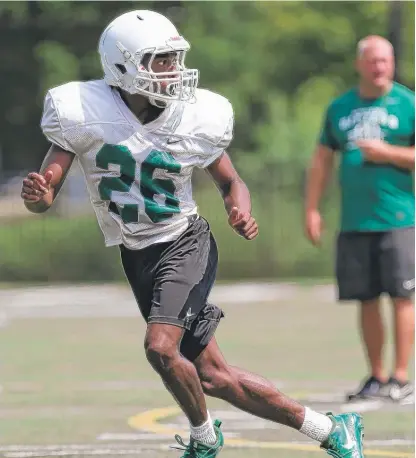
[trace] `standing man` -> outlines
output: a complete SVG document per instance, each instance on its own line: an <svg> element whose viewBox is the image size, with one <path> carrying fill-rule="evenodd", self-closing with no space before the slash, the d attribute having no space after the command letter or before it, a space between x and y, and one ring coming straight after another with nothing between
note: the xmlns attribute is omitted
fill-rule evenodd
<svg viewBox="0 0 416 458"><path fill-rule="evenodd" d="M414 292L415 216L415 204L412 172L415 166L415 93L394 81L394 49L390 42L380 36L369 36L358 42L356 68L359 74L359 84L333 101L327 110L322 132L309 171L305 207L305 228L308 239L314 244L319 244L322 232L322 221L319 209L321 198L332 168L336 151L340 152L341 226L337 244L336 274L338 285L339 300L354 300L360 302L360 325L371 372L357 392L349 395L349 400L385 396L397 401L403 401L414 393L408 378L408 366L414 343L415 317L412 297ZM380 306L380 295L386 292L390 297L394 308L395 328L395 367L389 378L383 365L384 328Z"/></svg>

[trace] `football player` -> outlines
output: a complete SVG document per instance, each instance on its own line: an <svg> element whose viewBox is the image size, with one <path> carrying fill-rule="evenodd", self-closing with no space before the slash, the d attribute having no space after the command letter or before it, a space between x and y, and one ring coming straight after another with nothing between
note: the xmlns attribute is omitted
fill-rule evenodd
<svg viewBox="0 0 416 458"><path fill-rule="evenodd" d="M107 246L119 246L123 268L147 326L144 349L148 360L189 420L191 438L187 446L178 435L176 439L184 450L183 457L210 458L217 456L224 443L220 420L212 421L206 406L205 395L222 399L254 415L295 428L316 441L334 457L362 457L362 422L358 414L324 415L303 406L277 390L268 380L227 364L213 335L223 315L221 309L207 301L215 279L218 259L217 247L207 221L199 215L192 194L191 175L195 167L206 169L221 192L230 225L240 236L252 241L258 234L258 226L252 214L249 191L235 170L226 151L233 133L233 108L227 99L213 92L197 88L199 71L185 67L185 57L190 45L167 18L155 12L139 10L123 14L108 24L99 41L99 51L105 79L85 82L71 82L49 90L46 96L41 126L51 145L39 173L29 173L23 183L22 196L28 209L36 213L45 211L52 205L75 157L83 170L92 204Z"/></svg>

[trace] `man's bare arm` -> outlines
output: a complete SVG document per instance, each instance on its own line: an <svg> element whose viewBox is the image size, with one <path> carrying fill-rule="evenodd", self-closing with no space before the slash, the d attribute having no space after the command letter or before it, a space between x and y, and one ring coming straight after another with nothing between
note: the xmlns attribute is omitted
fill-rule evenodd
<svg viewBox="0 0 416 458"><path fill-rule="evenodd" d="M320 203L324 192L332 172L334 159L334 151L325 145L319 144L316 148L311 164L308 171L305 199L305 232L309 240L314 244L318 244L321 238L323 224L319 210Z"/></svg>
<svg viewBox="0 0 416 458"><path fill-rule="evenodd" d="M215 161L207 168L207 172L210 174L221 193L228 216L229 223L236 232L248 240L254 239L258 234L258 226L251 214L251 200L249 191L245 183L240 177L234 167L227 153L224 153L220 158Z"/></svg>
<svg viewBox="0 0 416 458"><path fill-rule="evenodd" d="M227 153L225 153L207 168L207 172L211 175L224 200L225 207L228 215L233 207L238 207L241 211L249 213L251 212L251 200L249 191L247 187L236 171Z"/></svg>
<svg viewBox="0 0 416 458"><path fill-rule="evenodd" d="M334 159L334 154L333 150L326 146L319 144L316 149L314 154L308 171L305 201L305 207L306 211L311 210L319 210L319 205L324 192L332 172Z"/></svg>
<svg viewBox="0 0 416 458"><path fill-rule="evenodd" d="M57 196L63 184L75 157L74 153L67 151L56 145L52 144L43 162L39 173L29 173L23 182L21 197L23 198L26 208L33 213L41 213L48 210Z"/></svg>

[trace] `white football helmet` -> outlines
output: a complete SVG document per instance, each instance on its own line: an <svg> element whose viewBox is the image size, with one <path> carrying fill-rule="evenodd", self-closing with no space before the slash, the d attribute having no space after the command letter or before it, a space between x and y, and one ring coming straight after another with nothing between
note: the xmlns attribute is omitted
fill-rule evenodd
<svg viewBox="0 0 416 458"><path fill-rule="evenodd" d="M195 91L198 83L199 71L195 69L186 69L184 62L186 53L190 48L189 44L178 32L175 26L164 16L156 12L144 10L137 10L123 14L112 21L106 28L100 37L98 49L100 56L106 83L112 86L117 86L131 94L139 94L147 96L152 104L164 108L170 101L178 101L195 102ZM151 66L157 54L176 53L175 67L172 71L156 73L152 71Z"/></svg>

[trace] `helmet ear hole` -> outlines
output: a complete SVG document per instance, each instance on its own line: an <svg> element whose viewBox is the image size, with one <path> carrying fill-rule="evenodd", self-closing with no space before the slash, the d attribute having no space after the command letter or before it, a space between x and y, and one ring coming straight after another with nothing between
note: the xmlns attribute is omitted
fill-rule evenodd
<svg viewBox="0 0 416 458"><path fill-rule="evenodd" d="M120 64L115 64L116 68L124 75L127 71L126 67L124 65Z"/></svg>
<svg viewBox="0 0 416 458"><path fill-rule="evenodd" d="M145 53L142 58L140 64L146 69L148 69L150 61L152 57L152 54L150 53Z"/></svg>

